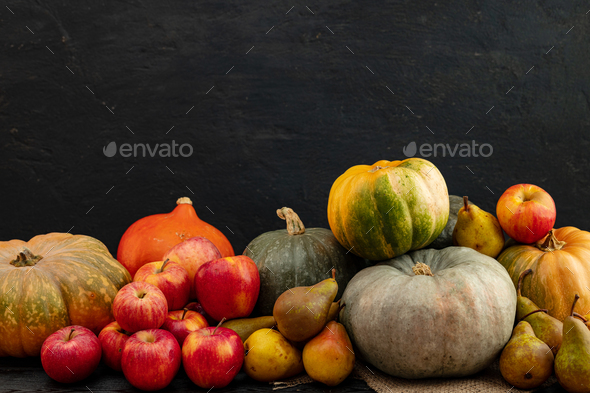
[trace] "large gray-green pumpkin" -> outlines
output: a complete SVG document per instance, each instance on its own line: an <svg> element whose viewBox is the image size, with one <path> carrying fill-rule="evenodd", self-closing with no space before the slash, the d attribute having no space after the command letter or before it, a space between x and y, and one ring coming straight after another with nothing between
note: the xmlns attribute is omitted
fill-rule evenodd
<svg viewBox="0 0 590 393"><path fill-rule="evenodd" d="M465 247L449 247L442 250L429 249L416 251L378 264L360 271L350 282L343 295L342 302L345 306L339 316L360 356L381 370L393 376L414 379L441 377L460 377L473 374L486 368L498 357L511 335L516 309L516 294L514 286L506 270L496 260Z"/></svg>
<svg viewBox="0 0 590 393"><path fill-rule="evenodd" d="M453 245L452 237L453 231L457 221L458 213L459 209L464 206L463 198L455 195L449 195L449 217L447 223L445 227L441 233L429 246L430 248L441 249L447 247L449 247ZM473 205L471 201L468 201L469 205Z"/></svg>
<svg viewBox="0 0 590 393"><path fill-rule="evenodd" d="M291 209L285 207L276 211L278 216L287 221L287 229L273 231L262 234L253 240L246 248L243 254L253 259L259 270L261 285L255 313L261 315L272 315L274 304L277 298L284 292L291 288L301 286L312 286L325 279L332 277L332 268L336 269L336 279L339 289L336 299L340 298L349 280L361 269L366 266L364 260L349 252L340 245L330 230L323 228L310 228L306 229L296 213Z"/></svg>

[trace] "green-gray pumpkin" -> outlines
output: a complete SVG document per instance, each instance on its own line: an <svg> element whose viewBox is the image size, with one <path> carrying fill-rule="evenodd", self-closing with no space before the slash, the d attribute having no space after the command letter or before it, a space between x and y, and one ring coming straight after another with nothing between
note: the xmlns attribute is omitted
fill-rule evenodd
<svg viewBox="0 0 590 393"><path fill-rule="evenodd" d="M497 358L510 338L515 317L517 296L512 280L504 267L494 259L467 247L448 247L442 250L427 249L415 251L362 270L351 280L344 293L341 301L344 307L340 314L340 318L360 356L384 372L394 376L409 379L459 377L470 375L485 369Z"/></svg>
<svg viewBox="0 0 590 393"><path fill-rule="evenodd" d="M449 217L447 223L445 227L438 237L429 245L429 248L441 249L447 247L453 246L452 235L457 221L458 213L459 209L464 206L463 198L455 195L449 195ZM473 205L471 201L468 201L469 205Z"/></svg>
<svg viewBox="0 0 590 393"><path fill-rule="evenodd" d="M243 254L254 260L259 270L261 285L255 313L259 315L272 315L274 304L277 298L284 292L293 287L306 286L311 286L332 276L331 269L336 268L336 279L339 289L336 299L339 299L350 279L361 269L366 266L365 261L342 247L338 242L330 230L323 228L310 228L306 229L298 216L292 209L285 207L277 210L277 215L287 223L287 229L273 231L262 234L255 238L246 248Z"/></svg>

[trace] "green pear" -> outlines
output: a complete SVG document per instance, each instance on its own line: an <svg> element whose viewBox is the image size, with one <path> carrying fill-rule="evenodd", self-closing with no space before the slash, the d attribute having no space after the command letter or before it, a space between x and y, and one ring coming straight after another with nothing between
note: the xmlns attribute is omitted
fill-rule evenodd
<svg viewBox="0 0 590 393"><path fill-rule="evenodd" d="M539 386L547 380L553 372L554 355L548 345L536 337L534 331L529 323L525 321L520 321L514 329L510 340L505 347L500 357L500 370L503 377L507 382L520 389L533 389Z"/></svg>
<svg viewBox="0 0 590 393"><path fill-rule="evenodd" d="M304 341L311 338L319 333L323 329L326 324L329 311L338 290L338 285L335 279L335 271L333 268L333 278L327 279L311 287L298 287L286 290L276 301L273 310L273 315L277 323L277 327L284 337L291 341L298 342Z"/></svg>
<svg viewBox="0 0 590 393"><path fill-rule="evenodd" d="M550 347L554 355L558 355L557 354L562 342L563 323L557 319L549 315L547 309L541 309L533 302L529 298L522 296L521 291L523 281L526 275L531 273L533 269L527 269L521 273L517 287L517 309L516 320L519 321L523 320L528 322L534 330L536 337L540 339Z"/></svg>
<svg viewBox="0 0 590 393"><path fill-rule="evenodd" d="M575 305L580 296L576 294L571 311L570 316L566 317L563 323L563 342L555 360L555 373L558 381L563 388L571 393L586 393L590 392L590 332L586 326L580 315L574 312Z"/></svg>
<svg viewBox="0 0 590 393"><path fill-rule="evenodd" d="M502 250L504 245L504 235L501 227L497 219L491 214L468 202L468 197L464 195L464 206L458 211L457 220L453 233L452 239L455 246L462 246L471 248L483 254L496 258Z"/></svg>
<svg viewBox="0 0 590 393"><path fill-rule="evenodd" d="M239 335L244 343L250 335L256 331L262 329L267 328L271 328L277 324L273 316L263 316L256 318L244 318L236 319L224 322L221 326L234 330Z"/></svg>

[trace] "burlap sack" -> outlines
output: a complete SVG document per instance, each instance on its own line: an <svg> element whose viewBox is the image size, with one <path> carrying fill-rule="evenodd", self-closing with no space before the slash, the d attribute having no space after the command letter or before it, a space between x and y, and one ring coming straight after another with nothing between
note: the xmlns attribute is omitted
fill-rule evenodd
<svg viewBox="0 0 590 393"><path fill-rule="evenodd" d="M408 380L387 375L372 366L368 365L357 359L352 377L364 380L368 386L378 393L469 393L475 392L485 393L528 392L533 390L522 390L512 387L503 379L499 370L499 360L485 370L473 376L463 378L445 379ZM306 373L298 376L288 380L274 382L273 390L296 386L302 384L314 382ZM557 382L553 375L540 387L546 387Z"/></svg>

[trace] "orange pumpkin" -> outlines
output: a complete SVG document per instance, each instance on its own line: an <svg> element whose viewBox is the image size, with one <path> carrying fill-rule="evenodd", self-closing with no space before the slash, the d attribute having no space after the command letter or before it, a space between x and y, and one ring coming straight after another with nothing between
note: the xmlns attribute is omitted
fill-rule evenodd
<svg viewBox="0 0 590 393"><path fill-rule="evenodd" d="M530 299L540 308L548 310L550 315L562 321L570 314L571 302L576 293L582 295L579 301L580 309L584 312L590 309L590 233L573 227L564 227L550 231L545 238L532 245L514 245L504 250L498 258L499 262L506 268L516 287L521 273L530 268L533 272L530 280L525 280L522 287L522 294Z"/></svg>
<svg viewBox="0 0 590 393"><path fill-rule="evenodd" d="M52 233L34 237L30 241L14 240L0 242L0 356L22 357L39 355L44 340L50 335L61 328L72 325L81 325L98 334L104 326L113 321L112 302L119 289L131 281L131 277L124 267L113 258L103 243L91 237L64 233Z"/></svg>
<svg viewBox="0 0 590 393"><path fill-rule="evenodd" d="M199 219L192 205L192 201L188 197L178 198L176 207L171 213L163 214L157 214L145 217L137 221L128 228L122 237L118 247L117 258L119 262L125 266L133 277L137 270L146 263L162 260L163 255L171 248L177 244L192 237L201 236L210 240L219 250L223 257L234 256L234 252L230 243L223 233L211 225Z"/></svg>

